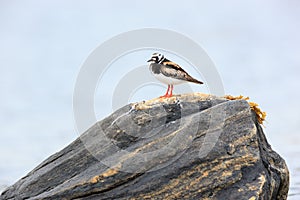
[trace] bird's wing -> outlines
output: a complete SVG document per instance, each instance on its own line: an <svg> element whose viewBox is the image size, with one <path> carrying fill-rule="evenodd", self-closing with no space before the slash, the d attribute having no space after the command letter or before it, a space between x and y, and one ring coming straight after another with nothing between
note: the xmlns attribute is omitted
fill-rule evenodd
<svg viewBox="0 0 300 200"><path fill-rule="evenodd" d="M161 64L165 66L161 68L161 72L166 76L168 76L177 79L188 81L200 84L202 84L202 82L197 80L192 77L183 69L177 64L171 61L166 61Z"/></svg>
<svg viewBox="0 0 300 200"><path fill-rule="evenodd" d="M162 63L164 65L170 68L172 68L176 70L181 71L185 73L188 73L186 71L177 64L171 61L166 61Z"/></svg>

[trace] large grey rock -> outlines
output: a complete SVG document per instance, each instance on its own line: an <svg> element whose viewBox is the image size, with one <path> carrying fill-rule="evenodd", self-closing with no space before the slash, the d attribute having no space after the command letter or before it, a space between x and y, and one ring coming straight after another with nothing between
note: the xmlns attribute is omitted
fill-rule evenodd
<svg viewBox="0 0 300 200"><path fill-rule="evenodd" d="M167 99L159 99L128 105L120 109L105 119L95 124L80 137L64 149L50 157L34 169L30 173L3 192L0 199L278 199L282 200L287 198L289 182L289 173L285 162L277 153L272 150L254 113L245 100L232 100L201 94L189 94L187 95L180 95Z"/></svg>

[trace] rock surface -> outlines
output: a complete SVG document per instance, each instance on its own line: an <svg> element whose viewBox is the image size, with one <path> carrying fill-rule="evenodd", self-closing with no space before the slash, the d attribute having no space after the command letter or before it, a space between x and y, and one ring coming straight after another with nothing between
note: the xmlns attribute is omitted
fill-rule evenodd
<svg viewBox="0 0 300 200"><path fill-rule="evenodd" d="M178 95L168 99L156 99L144 102L127 105L93 126L67 147L47 159L34 169L27 175L3 192L0 199L241 199L286 199L289 185L289 173L285 162L277 153L272 150L254 113L245 100L231 100L197 93L197 94Z"/></svg>

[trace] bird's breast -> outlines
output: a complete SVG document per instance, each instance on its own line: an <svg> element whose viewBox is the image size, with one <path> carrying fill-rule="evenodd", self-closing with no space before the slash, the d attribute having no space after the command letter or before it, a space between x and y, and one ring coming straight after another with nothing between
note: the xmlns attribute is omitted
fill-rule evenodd
<svg viewBox="0 0 300 200"><path fill-rule="evenodd" d="M175 85L180 84L186 81L178 79L177 79L163 75L162 73L159 74L153 74L156 79L163 83L170 85Z"/></svg>
<svg viewBox="0 0 300 200"><path fill-rule="evenodd" d="M150 71L154 74L160 74L161 72L161 65L156 63L151 63L150 66Z"/></svg>

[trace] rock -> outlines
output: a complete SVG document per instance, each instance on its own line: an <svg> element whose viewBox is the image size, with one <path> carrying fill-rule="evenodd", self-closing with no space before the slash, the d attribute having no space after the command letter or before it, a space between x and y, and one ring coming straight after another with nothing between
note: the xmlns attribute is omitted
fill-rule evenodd
<svg viewBox="0 0 300 200"><path fill-rule="evenodd" d="M289 185L289 173L284 160L270 148L256 115L245 100L234 100L196 93L194 94L180 95L165 99L156 99L140 103L129 104L93 126L67 147L47 159L34 169L27 175L3 192L0 199L281 199L286 199Z"/></svg>

